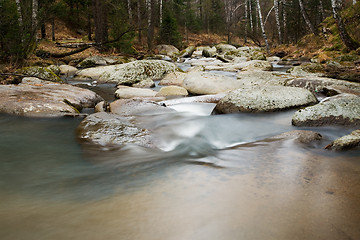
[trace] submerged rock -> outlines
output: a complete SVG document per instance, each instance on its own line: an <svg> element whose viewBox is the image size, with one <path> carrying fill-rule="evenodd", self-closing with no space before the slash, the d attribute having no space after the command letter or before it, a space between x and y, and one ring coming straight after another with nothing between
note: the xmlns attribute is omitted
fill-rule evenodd
<svg viewBox="0 0 360 240"><path fill-rule="evenodd" d="M317 103L316 97L309 91L304 89L298 88L279 86L267 86L265 87L251 87L241 88L231 92L227 94L224 98L220 100L216 107L216 110L221 113L251 112L259 112L276 111L283 110L296 107L304 106L312 104Z"/></svg>
<svg viewBox="0 0 360 240"><path fill-rule="evenodd" d="M79 140L92 143L98 145L102 146L132 144L134 144L146 147L154 147L152 142L152 138L149 130L136 126L133 122L133 118L129 117L121 116L115 114L111 114L103 112L92 114L85 118L80 124L77 129L77 135Z"/></svg>
<svg viewBox="0 0 360 240"><path fill-rule="evenodd" d="M36 117L55 117L67 115L79 115L82 108L94 107L98 102L102 101L102 98L92 91L65 84L60 84L46 81L42 81L36 78L24 78L23 83L18 85L0 85L0 112L3 113Z"/></svg>
<svg viewBox="0 0 360 240"><path fill-rule="evenodd" d="M325 147L325 149L332 150L346 150L358 147L360 146L360 131L359 129L352 132L348 135L341 137L337 139L330 144Z"/></svg>
<svg viewBox="0 0 360 240"><path fill-rule="evenodd" d="M292 131L286 132L271 138L272 139L293 139L297 142L306 144L310 143L314 141L318 141L322 139L322 135L316 132L304 130L296 130Z"/></svg>
<svg viewBox="0 0 360 240"><path fill-rule="evenodd" d="M360 97L355 95L347 94L341 94L334 97L330 97L325 101L313 106L298 110L293 116L292 120L292 124L296 126L311 126L334 125L360 125Z"/></svg>
<svg viewBox="0 0 360 240"><path fill-rule="evenodd" d="M207 95L211 94L215 94L237 89L243 86L240 82L234 79L222 75L205 72L189 72L183 82L183 86L188 92L192 94L199 95L205 94Z"/></svg>

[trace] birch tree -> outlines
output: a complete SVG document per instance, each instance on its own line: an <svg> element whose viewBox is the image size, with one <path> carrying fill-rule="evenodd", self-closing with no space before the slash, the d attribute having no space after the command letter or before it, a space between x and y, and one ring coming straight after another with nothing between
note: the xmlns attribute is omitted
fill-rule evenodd
<svg viewBox="0 0 360 240"><path fill-rule="evenodd" d="M15 0L17 7L18 19L19 25L22 29L23 25L23 21L22 10L20 0Z"/></svg>
<svg viewBox="0 0 360 240"><path fill-rule="evenodd" d="M275 16L277 28L279 40L279 44L282 44L282 39L281 28L280 23L279 8L279 4L278 0L274 0L274 4Z"/></svg>
<svg viewBox="0 0 360 240"><path fill-rule="evenodd" d="M281 2L282 6L282 11L283 32L284 33L283 38L286 43L287 41L287 17L286 6L285 8L286 4L286 0L282 0Z"/></svg>
<svg viewBox="0 0 360 240"><path fill-rule="evenodd" d="M305 10L304 5L302 0L298 0L299 5L301 13L307 25L313 34L317 35L317 30L313 25L310 20Z"/></svg>
<svg viewBox="0 0 360 240"><path fill-rule="evenodd" d="M147 39L148 49L150 50L152 49L153 33L152 13L152 0L146 0L147 18L147 28L148 26L147 33Z"/></svg>
<svg viewBox="0 0 360 240"><path fill-rule="evenodd" d="M38 16L38 0L33 0L32 3L32 30L35 41L37 41L37 32L38 18L37 20Z"/></svg>
<svg viewBox="0 0 360 240"><path fill-rule="evenodd" d="M131 24L132 20L132 11L131 4L131 0L127 0L127 4L128 14L129 21Z"/></svg>
<svg viewBox="0 0 360 240"><path fill-rule="evenodd" d="M341 16L339 12L340 12L339 5L336 0L331 0L331 4L332 8L333 16L337 25L339 32L339 34L343 42L346 46L348 48L351 50L355 50L360 47L360 44L351 38L349 34L348 34Z"/></svg>
<svg viewBox="0 0 360 240"><path fill-rule="evenodd" d="M260 25L263 37L265 42L267 54L268 53L269 55L270 51L270 50L268 42L267 37L264 26L263 22L262 17L261 9L259 0L256 0L256 4L259 18Z"/></svg>

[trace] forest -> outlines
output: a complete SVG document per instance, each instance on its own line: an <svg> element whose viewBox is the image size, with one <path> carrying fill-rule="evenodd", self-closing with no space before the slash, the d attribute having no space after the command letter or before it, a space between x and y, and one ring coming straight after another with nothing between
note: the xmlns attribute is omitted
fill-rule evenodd
<svg viewBox="0 0 360 240"><path fill-rule="evenodd" d="M358 42L359 37L355 22L341 17L341 10L356 5L356 0L345 2L337 0L328 1L318 0L223 0L135 0L120 1L60 0L2 0L0 4L1 13L0 18L0 53L1 59L25 59L36 51L39 44L44 39L57 41L56 24L62 24L76 33L76 37L85 42L90 43L103 51L111 49L121 53L133 54L137 52L133 46L138 46L141 50L152 51L156 44L169 44L181 49L186 47L190 44L205 45L217 44L201 35L218 34L221 40L238 46L245 45L265 46L268 52L281 44L299 44L305 35L312 34L316 36L324 37L335 29L329 29L331 25L323 22L328 18L335 18L337 26L336 33L339 32L342 43L350 50L355 50L360 46ZM192 42L192 36L200 36L201 42ZM359 15L351 17L356 19Z"/></svg>

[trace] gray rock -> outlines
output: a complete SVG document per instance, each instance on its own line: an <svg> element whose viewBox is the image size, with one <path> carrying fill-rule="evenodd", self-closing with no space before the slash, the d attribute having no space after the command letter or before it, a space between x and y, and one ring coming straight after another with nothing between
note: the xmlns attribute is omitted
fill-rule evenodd
<svg viewBox="0 0 360 240"><path fill-rule="evenodd" d="M286 86L291 86L305 88L311 91L318 92L322 92L327 93L329 88L329 87L336 88L338 89L339 93L353 93L359 95L360 93L360 83L350 82L342 80L335 79L322 77L303 77L301 78L294 78L286 82Z"/></svg>
<svg viewBox="0 0 360 240"><path fill-rule="evenodd" d="M179 86L164 86L166 87L162 87L156 95L157 96L162 96L166 97L175 96L186 96L188 95L188 91L184 88Z"/></svg>
<svg viewBox="0 0 360 240"><path fill-rule="evenodd" d="M236 47L232 45L228 44L219 44L215 46L217 50L217 52L221 54L225 54L227 52L236 50Z"/></svg>
<svg viewBox="0 0 360 240"><path fill-rule="evenodd" d="M264 87L253 87L241 88L231 92L227 94L224 98L220 100L215 109L221 113L251 112L263 112L284 110L286 109L313 104L317 102L316 97L309 91L304 89L280 86L268 86Z"/></svg>
<svg viewBox="0 0 360 240"><path fill-rule="evenodd" d="M103 66L117 64L121 62L121 61L111 57L97 56L91 56L89 57L88 57L79 63L76 67L79 68L88 68L98 66Z"/></svg>
<svg viewBox="0 0 360 240"><path fill-rule="evenodd" d="M195 46L190 46L188 47L182 51L180 53L180 57L185 58L190 58L196 49Z"/></svg>
<svg viewBox="0 0 360 240"><path fill-rule="evenodd" d="M263 86L268 85L279 86L283 86L290 80L294 78L287 74L283 74L269 71L242 71L237 74L238 81L242 82L245 86L251 86L258 85Z"/></svg>
<svg viewBox="0 0 360 240"><path fill-rule="evenodd" d="M183 82L183 86L188 92L192 94L199 95L206 94L204 95L215 94L229 91L234 90L243 86L240 82L232 78L221 75L205 72L189 72Z"/></svg>
<svg viewBox="0 0 360 240"><path fill-rule="evenodd" d="M3 113L18 115L36 117L55 117L67 115L79 115L82 108L94 107L99 102L103 99L93 92L92 91L65 84L61 84L44 81L34 78L31 79L27 78L23 83L16 86L14 85L0 85L0 112Z"/></svg>
<svg viewBox="0 0 360 240"><path fill-rule="evenodd" d="M360 97L355 95L347 94L341 94L334 97L330 97L325 101L313 106L298 110L293 116L292 120L292 124L296 126L311 126L334 125L360 125Z"/></svg>
<svg viewBox="0 0 360 240"><path fill-rule="evenodd" d="M165 107L157 103L139 99L121 99L116 101L115 101L110 104L110 109L111 113L115 113L116 114L125 116L144 115L152 115L173 112L173 110Z"/></svg>
<svg viewBox="0 0 360 240"><path fill-rule="evenodd" d="M179 53L179 48L178 50L175 46L171 45L157 45L154 50L159 54L168 55L166 56L172 57L176 57Z"/></svg>
<svg viewBox="0 0 360 240"><path fill-rule="evenodd" d="M118 86L118 88L115 92L115 97L118 98L123 99L127 99L137 97L154 97L157 93L157 92L150 89L139 88L123 86Z"/></svg>
<svg viewBox="0 0 360 240"><path fill-rule="evenodd" d="M59 67L60 71L60 75L71 76L75 75L75 74L78 70L78 69L72 66L68 65L60 65Z"/></svg>
<svg viewBox="0 0 360 240"><path fill-rule="evenodd" d="M152 142L152 138L149 130L136 126L133 122L133 118L129 117L121 116L115 114L111 114L103 112L92 114L85 118L80 124L77 129L77 135L79 140L102 146L122 145L127 144L134 144L146 147L154 147Z"/></svg>
<svg viewBox="0 0 360 240"><path fill-rule="evenodd" d="M355 130L348 135L341 137L337 139L330 144L325 147L325 149L332 150L346 150L358 147L360 146L360 130Z"/></svg>
<svg viewBox="0 0 360 240"><path fill-rule="evenodd" d="M187 75L187 73L179 72L171 72L173 73L166 74L163 79L159 82L159 85L167 86L170 85L182 86L184 80Z"/></svg>
<svg viewBox="0 0 360 240"><path fill-rule="evenodd" d="M246 66L241 70L246 71L260 70L265 71L272 71L273 69L272 64L270 62L261 60L254 60L249 62L248 62L247 66Z"/></svg>
<svg viewBox="0 0 360 240"><path fill-rule="evenodd" d="M55 74L51 69L52 68L44 67L40 67L34 66L36 67L26 67L16 72L18 73L30 76L31 77L37 77L43 79L41 80L45 80L55 82L62 82L58 75Z"/></svg>
<svg viewBox="0 0 360 240"><path fill-rule="evenodd" d="M175 72L176 66L172 63L166 61L160 60L140 60L142 61L137 61L125 64L114 65L112 69L108 69L103 73L101 75L99 79L100 82L112 82L124 85L132 85L147 79L149 78L153 80L156 79L160 79L166 74L171 72Z"/></svg>
<svg viewBox="0 0 360 240"><path fill-rule="evenodd" d="M317 63L304 63L299 66L296 66L288 70L289 73L293 75L300 76L321 76L324 72L325 69L324 68L321 64Z"/></svg>

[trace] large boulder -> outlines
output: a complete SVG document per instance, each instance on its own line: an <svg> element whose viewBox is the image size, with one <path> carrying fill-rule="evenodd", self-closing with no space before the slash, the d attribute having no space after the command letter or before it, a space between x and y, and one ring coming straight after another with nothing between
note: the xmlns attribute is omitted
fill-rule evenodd
<svg viewBox="0 0 360 240"><path fill-rule="evenodd" d="M166 56L173 57L177 57L175 56L179 55L179 49L172 45L157 45L154 50L157 54L168 55Z"/></svg>
<svg viewBox="0 0 360 240"><path fill-rule="evenodd" d="M103 66L88 68L80 70L75 73L74 80L94 80L98 81L101 75L105 73L108 73L116 70L118 65L113 65L111 66Z"/></svg>
<svg viewBox="0 0 360 240"><path fill-rule="evenodd" d="M92 114L85 118L80 124L77 129L77 135L79 140L98 145L103 146L108 146L130 144L134 144L146 147L154 147L152 142L152 138L149 130L136 126L133 122L133 117L129 117L121 116L115 114L111 114L103 112Z"/></svg>
<svg viewBox="0 0 360 240"><path fill-rule="evenodd" d="M346 150L358 147L360 146L360 129L354 131L349 134L339 138L334 141L330 144L325 147L325 149L332 150Z"/></svg>
<svg viewBox="0 0 360 240"><path fill-rule="evenodd" d="M216 110L221 113L253 112L263 112L284 110L286 109L313 104L317 102L316 97L309 91L304 89L298 88L279 86L267 86L265 87L251 87L241 88L231 92L227 94L224 98L220 100L216 107Z"/></svg>
<svg viewBox="0 0 360 240"><path fill-rule="evenodd" d="M111 82L116 83L122 85L132 85L147 79L160 79L166 74L171 72L175 72L176 68L175 64L166 61L160 60L142 60L140 61L136 61L129 63L117 65L112 66L115 67L110 71L106 70L100 77L99 80L101 82Z"/></svg>
<svg viewBox="0 0 360 240"><path fill-rule="evenodd" d="M334 125L360 125L360 97L355 95L347 94L341 94L336 96L328 98L328 99L316 105L299 110L293 115L292 120L292 124L296 126L311 126Z"/></svg>
<svg viewBox="0 0 360 240"><path fill-rule="evenodd" d="M17 85L0 85L0 112L3 113L35 117L55 117L67 115L79 115L82 108L94 107L98 102L102 101L102 98L92 91L65 84L62 84L45 81L35 78L24 78L22 84Z"/></svg>
<svg viewBox="0 0 360 240"><path fill-rule="evenodd" d="M240 82L232 78L217 74L206 72L189 72L183 82L183 86L189 93L197 95L207 94L207 95L211 94L215 94L229 91L237 89L243 86Z"/></svg>
<svg viewBox="0 0 360 240"><path fill-rule="evenodd" d="M219 44L215 46L217 50L217 52L221 54L225 54L227 52L236 50L236 47L232 45L228 44Z"/></svg>
<svg viewBox="0 0 360 240"><path fill-rule="evenodd" d="M155 91L150 89L140 88L131 87L123 86L118 86L118 90L116 90L115 95L116 98L125 99L127 99L137 97L153 97L158 93Z"/></svg>
<svg viewBox="0 0 360 240"><path fill-rule="evenodd" d="M35 77L39 78L43 80L54 82L62 82L62 81L59 77L59 76L54 73L51 67L41 67L36 66L32 67L26 67L19 70L16 72L18 73L29 76L30 77Z"/></svg>
<svg viewBox="0 0 360 240"><path fill-rule="evenodd" d="M247 66L243 67L242 70L245 71L252 71L257 70L268 71L272 71L273 69L272 64L270 62L262 60L252 60L247 63Z"/></svg>

